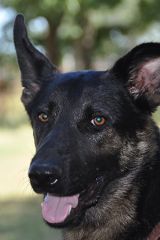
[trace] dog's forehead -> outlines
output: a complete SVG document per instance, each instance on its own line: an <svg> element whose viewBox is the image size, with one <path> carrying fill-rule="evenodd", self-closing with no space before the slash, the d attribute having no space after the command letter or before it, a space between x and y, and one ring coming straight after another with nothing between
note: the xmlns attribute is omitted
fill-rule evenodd
<svg viewBox="0 0 160 240"><path fill-rule="evenodd" d="M95 80L101 80L107 77L108 73L109 72L103 71L96 71L88 70L84 70L82 71L72 72L56 74L55 77L55 84L59 85L60 86L68 86L74 84L80 84L84 83L86 85L90 83L92 80L92 84L94 82L98 84L98 81Z"/></svg>
<svg viewBox="0 0 160 240"><path fill-rule="evenodd" d="M110 73L106 71L81 71L77 72L72 72L60 74L56 74L54 78L53 85L53 93L58 93L58 95L62 96L67 94L67 97L76 96L77 93L80 96L89 94L93 94L101 91L103 93L106 89L113 88L113 86L111 87L112 84L109 83L112 78Z"/></svg>
<svg viewBox="0 0 160 240"><path fill-rule="evenodd" d="M108 71L78 71L80 72L58 73L54 74L54 78L46 84L44 86L43 90L39 96L41 101L38 100L38 105L47 105L52 102L56 105L63 106L64 110L66 106L72 106L72 108L82 108L89 105L93 106L98 105L102 105L107 102L111 104L116 96L118 102L121 89L121 84L117 82L112 74Z"/></svg>

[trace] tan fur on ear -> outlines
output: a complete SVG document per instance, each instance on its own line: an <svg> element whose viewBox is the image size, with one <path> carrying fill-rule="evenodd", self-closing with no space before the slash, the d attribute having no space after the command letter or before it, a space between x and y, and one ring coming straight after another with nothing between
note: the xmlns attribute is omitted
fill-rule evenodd
<svg viewBox="0 0 160 240"><path fill-rule="evenodd" d="M30 88L24 87L22 92L21 101L26 105L27 105L32 101L34 97L38 92L40 89L40 85L39 85L35 83L31 83L29 87Z"/></svg>
<svg viewBox="0 0 160 240"><path fill-rule="evenodd" d="M138 65L138 69L134 69L131 74L130 72L131 77L129 81L128 88L130 93L136 98L144 94L146 94L151 97L152 96L153 97L160 93L160 58L155 58L157 59L152 59L145 62L139 66Z"/></svg>

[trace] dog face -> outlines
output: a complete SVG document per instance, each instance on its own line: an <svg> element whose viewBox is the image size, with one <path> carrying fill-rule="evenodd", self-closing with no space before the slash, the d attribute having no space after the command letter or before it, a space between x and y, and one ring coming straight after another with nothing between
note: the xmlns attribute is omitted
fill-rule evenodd
<svg viewBox="0 0 160 240"><path fill-rule="evenodd" d="M127 175L132 174L144 164L144 155L149 153L145 150L149 147L150 141L146 140L147 128L150 121L151 112L159 105L159 94L160 44L154 43L143 44L135 48L125 56L116 62L112 69L105 71L84 71L65 73L60 73L56 67L50 63L48 59L32 46L28 38L24 23L23 17L20 15L16 18L14 30L14 38L20 70L21 70L23 91L22 100L30 119L33 129L36 148L36 153L32 160L29 171L29 175L32 186L35 192L44 194L44 202L42 208L43 218L50 224L54 226L61 227L76 225L80 223L85 217L86 213L93 209L102 198L104 189L109 191L113 183ZM143 142L143 150L141 146Z"/></svg>

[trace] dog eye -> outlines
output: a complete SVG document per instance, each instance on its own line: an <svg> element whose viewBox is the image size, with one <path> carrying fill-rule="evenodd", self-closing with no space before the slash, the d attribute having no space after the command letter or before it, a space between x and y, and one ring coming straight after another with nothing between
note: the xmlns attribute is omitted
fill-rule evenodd
<svg viewBox="0 0 160 240"><path fill-rule="evenodd" d="M41 113L38 115L38 119L42 122L44 123L48 122L48 115L45 113Z"/></svg>
<svg viewBox="0 0 160 240"><path fill-rule="evenodd" d="M99 116L95 117L95 118L91 120L91 123L95 126L99 127L104 125L106 123L106 119L102 116Z"/></svg>

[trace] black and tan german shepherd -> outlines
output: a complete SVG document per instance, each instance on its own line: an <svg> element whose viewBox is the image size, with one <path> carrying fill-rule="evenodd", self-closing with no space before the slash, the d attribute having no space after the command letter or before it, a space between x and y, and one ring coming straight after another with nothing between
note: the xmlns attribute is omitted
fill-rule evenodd
<svg viewBox="0 0 160 240"><path fill-rule="evenodd" d="M151 114L160 103L160 43L147 43L139 45L117 61L111 69L103 71L82 71L62 73L41 53L31 43L28 38L23 16L18 14L15 21L14 30L14 39L22 80L23 91L22 96L22 101L29 116L33 130L36 148L36 153L32 160L29 170L29 178L34 191L44 195L44 200L42 204L42 216L47 223L54 227L64 228L64 240L142 240L147 239L156 240L160 238L160 136L158 128L152 119Z"/></svg>

